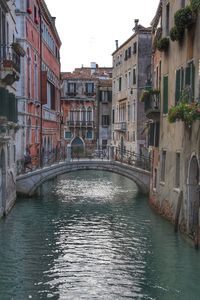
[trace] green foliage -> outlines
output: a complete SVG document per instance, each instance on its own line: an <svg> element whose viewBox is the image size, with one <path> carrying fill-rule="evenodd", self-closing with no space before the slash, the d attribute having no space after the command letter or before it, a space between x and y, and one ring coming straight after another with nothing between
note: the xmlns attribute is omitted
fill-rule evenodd
<svg viewBox="0 0 200 300"><path fill-rule="evenodd" d="M192 11L196 12L199 8L200 10L200 0L190 0L191 6Z"/></svg>
<svg viewBox="0 0 200 300"><path fill-rule="evenodd" d="M169 47L169 38L167 37L166 37L159 39L157 42L157 49L160 51L167 51Z"/></svg>
<svg viewBox="0 0 200 300"><path fill-rule="evenodd" d="M194 22L195 16L193 11L192 10L191 6L187 6L185 7L180 9L175 13L174 17L175 25L177 28L178 32L183 32L185 28L187 28L191 26Z"/></svg>
<svg viewBox="0 0 200 300"><path fill-rule="evenodd" d="M154 89L150 88L152 89L150 89L146 90L148 89L143 90L140 100L142 102L143 102L150 99L150 96L153 95L158 96L160 94L160 90Z"/></svg>
<svg viewBox="0 0 200 300"><path fill-rule="evenodd" d="M184 35L184 31L179 31L176 26L175 26L171 28L170 33L170 39L173 41L180 41L182 40Z"/></svg>
<svg viewBox="0 0 200 300"><path fill-rule="evenodd" d="M189 128L192 125L193 121L198 120L200 120L200 104L196 103L192 103L180 102L178 105L174 106L172 106L169 110L168 116L168 120L171 124L172 123L176 121L179 120L183 121Z"/></svg>

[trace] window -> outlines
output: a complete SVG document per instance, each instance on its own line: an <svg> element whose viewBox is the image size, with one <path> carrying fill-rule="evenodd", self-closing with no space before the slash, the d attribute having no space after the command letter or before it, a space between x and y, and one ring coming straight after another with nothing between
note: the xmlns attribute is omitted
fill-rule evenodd
<svg viewBox="0 0 200 300"><path fill-rule="evenodd" d="M109 126L109 115L102 115L102 126Z"/></svg>
<svg viewBox="0 0 200 300"><path fill-rule="evenodd" d="M128 58L132 57L131 56L131 47L129 47L128 50Z"/></svg>
<svg viewBox="0 0 200 300"><path fill-rule="evenodd" d="M107 145L107 139L102 139L102 149L106 149Z"/></svg>
<svg viewBox="0 0 200 300"><path fill-rule="evenodd" d="M102 103L108 103L108 101L112 101L112 91L100 91L100 101L102 101Z"/></svg>
<svg viewBox="0 0 200 300"><path fill-rule="evenodd" d="M120 76L119 78L119 91L121 91L122 82L122 78Z"/></svg>
<svg viewBox="0 0 200 300"><path fill-rule="evenodd" d="M113 108L112 113L112 122L114 125L115 121L115 110Z"/></svg>
<svg viewBox="0 0 200 300"><path fill-rule="evenodd" d="M135 142L136 138L135 131L133 131L133 142Z"/></svg>
<svg viewBox="0 0 200 300"><path fill-rule="evenodd" d="M92 109L89 107L87 110L87 121L90 122L92 121Z"/></svg>
<svg viewBox="0 0 200 300"><path fill-rule="evenodd" d="M68 95L75 95L76 93L76 83L72 82L68 82Z"/></svg>
<svg viewBox="0 0 200 300"><path fill-rule="evenodd" d="M90 83L86 83L86 94L89 95L93 95L94 93L94 83L92 82L88 82Z"/></svg>
<svg viewBox="0 0 200 300"><path fill-rule="evenodd" d="M181 97L181 93L183 89L184 85L184 70L185 69L181 68L177 70L176 71L176 80L175 95L175 102L176 104L180 101Z"/></svg>
<svg viewBox="0 0 200 300"><path fill-rule="evenodd" d="M128 88L130 88L131 82L131 72L129 70L128 75Z"/></svg>
<svg viewBox="0 0 200 300"><path fill-rule="evenodd" d="M92 139L93 134L91 130L88 130L86 136L87 139Z"/></svg>
<svg viewBox="0 0 200 300"><path fill-rule="evenodd" d="M166 76L164 76L163 81L163 114L167 114L168 112L168 75Z"/></svg>
<svg viewBox="0 0 200 300"><path fill-rule="evenodd" d="M189 62L186 68L185 73L185 85L188 96L188 102L190 102L194 101L195 97L195 92L194 88L195 84L195 67L193 63L194 62Z"/></svg>
<svg viewBox="0 0 200 300"><path fill-rule="evenodd" d="M136 68L134 68L133 71L133 85L137 84L136 83Z"/></svg>
<svg viewBox="0 0 200 300"><path fill-rule="evenodd" d="M52 83L48 81L47 84L47 107L51 109L55 110L55 103L56 102L55 99L56 101L55 97L56 97L55 93L56 95L55 91L55 87Z"/></svg>
<svg viewBox="0 0 200 300"><path fill-rule="evenodd" d="M133 122L137 121L136 120L136 104L134 99L133 106L133 113L132 111L133 115Z"/></svg>
<svg viewBox="0 0 200 300"><path fill-rule="evenodd" d="M65 134L64 138L67 139L71 139L72 137L72 133L68 131L69 132L65 132Z"/></svg>
<svg viewBox="0 0 200 300"><path fill-rule="evenodd" d="M130 104L128 104L128 123L130 120L130 115L131 117L130 110Z"/></svg>
<svg viewBox="0 0 200 300"><path fill-rule="evenodd" d="M180 185L180 153L176 153L176 166L175 181L175 186L177 189Z"/></svg>
<svg viewBox="0 0 200 300"><path fill-rule="evenodd" d="M161 164L161 177L160 178L162 182L165 182L165 175L166 161L166 151L164 150L162 151Z"/></svg>
<svg viewBox="0 0 200 300"><path fill-rule="evenodd" d="M128 58L128 50L126 48L125 53L124 61L125 59L125 62Z"/></svg>
<svg viewBox="0 0 200 300"><path fill-rule="evenodd" d="M137 52L137 42L134 42L133 47L133 54L136 54Z"/></svg>

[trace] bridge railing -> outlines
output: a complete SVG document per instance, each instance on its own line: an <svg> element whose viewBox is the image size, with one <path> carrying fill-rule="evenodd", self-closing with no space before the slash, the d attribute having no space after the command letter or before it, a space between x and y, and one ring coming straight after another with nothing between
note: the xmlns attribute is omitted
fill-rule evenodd
<svg viewBox="0 0 200 300"><path fill-rule="evenodd" d="M66 161L70 162L71 161L84 159L85 160L92 160L99 159L103 161L109 160L118 161L125 164L135 166L144 170L150 171L151 163L150 158L142 155L140 155L121 147L109 146L103 148L99 147L98 149L93 145L87 145L83 148L78 146L72 148L69 144L67 147L58 150L48 151L42 153L42 160L39 155L35 156L31 156L31 159L29 163L25 163L25 159L18 160L16 163L16 167L17 175L23 174L29 172L61 162Z"/></svg>
<svg viewBox="0 0 200 300"><path fill-rule="evenodd" d="M135 166L144 170L150 171L151 165L151 159L148 157L143 155L137 154L136 153L125 149L121 147L116 147L114 151L114 160L122 162L126 164Z"/></svg>

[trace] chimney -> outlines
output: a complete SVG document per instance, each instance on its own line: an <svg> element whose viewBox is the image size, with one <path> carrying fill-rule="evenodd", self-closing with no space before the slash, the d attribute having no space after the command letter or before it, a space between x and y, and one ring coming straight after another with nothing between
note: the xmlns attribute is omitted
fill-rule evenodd
<svg viewBox="0 0 200 300"><path fill-rule="evenodd" d="M118 48L118 40L115 40L116 46L116 51Z"/></svg>
<svg viewBox="0 0 200 300"><path fill-rule="evenodd" d="M52 21L55 26L55 23L56 17L52 17Z"/></svg>
<svg viewBox="0 0 200 300"><path fill-rule="evenodd" d="M139 19L135 19L134 21L135 23L135 27L133 29L136 33L138 31L138 27Z"/></svg>

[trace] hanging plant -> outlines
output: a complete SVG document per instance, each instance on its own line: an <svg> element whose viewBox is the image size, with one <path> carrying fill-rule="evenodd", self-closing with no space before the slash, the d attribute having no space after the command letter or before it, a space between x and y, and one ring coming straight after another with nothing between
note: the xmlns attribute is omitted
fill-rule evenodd
<svg viewBox="0 0 200 300"><path fill-rule="evenodd" d="M171 28L170 33L170 39L173 41L180 41L182 40L184 35L184 31L179 31L176 26L175 26Z"/></svg>
<svg viewBox="0 0 200 300"><path fill-rule="evenodd" d="M160 51L167 51L169 47L169 38L167 37L166 37L159 39L157 42L157 49Z"/></svg>
<svg viewBox="0 0 200 300"><path fill-rule="evenodd" d="M199 8L200 10L200 0L190 0L191 6L192 11L196 12Z"/></svg>
<svg viewBox="0 0 200 300"><path fill-rule="evenodd" d="M189 28L194 23L196 19L196 15L192 10L190 6L186 6L185 8L182 8L177 11L174 16L175 26L176 26L178 31L181 32L183 32L185 28Z"/></svg>
<svg viewBox="0 0 200 300"><path fill-rule="evenodd" d="M148 89L143 90L140 100L142 102L144 102L150 99L150 96L153 96L158 97L160 94L160 90L156 89L149 88L151 89L146 90Z"/></svg>
<svg viewBox="0 0 200 300"><path fill-rule="evenodd" d="M180 102L179 104L170 108L168 114L168 121L171 123L173 123L179 120L183 121L188 127L191 127L192 123L196 120L200 120L200 104L196 103L192 103Z"/></svg>

